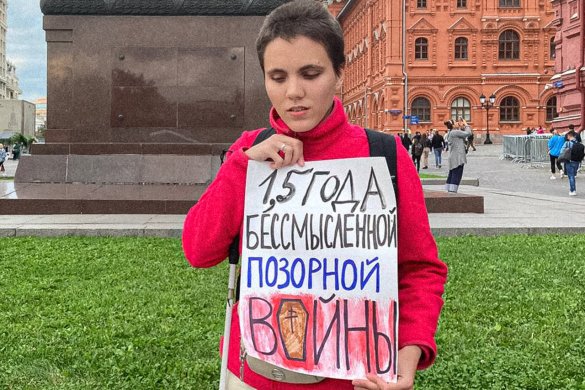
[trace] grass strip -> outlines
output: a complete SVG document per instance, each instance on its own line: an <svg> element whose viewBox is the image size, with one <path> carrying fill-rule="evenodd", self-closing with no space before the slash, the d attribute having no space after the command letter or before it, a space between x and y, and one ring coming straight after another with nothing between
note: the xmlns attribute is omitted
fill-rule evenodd
<svg viewBox="0 0 585 390"><path fill-rule="evenodd" d="M218 337L222 333L227 275L227 264L204 270L190 268L183 258L180 241L176 239L67 237L63 238L0 238L0 387L10 389L131 389L190 388L217 389L219 368ZM585 389L585 295L583 291L585 236L519 236L438 238L440 255L450 268L444 308L437 336L439 355L435 366L417 375L417 389Z"/></svg>

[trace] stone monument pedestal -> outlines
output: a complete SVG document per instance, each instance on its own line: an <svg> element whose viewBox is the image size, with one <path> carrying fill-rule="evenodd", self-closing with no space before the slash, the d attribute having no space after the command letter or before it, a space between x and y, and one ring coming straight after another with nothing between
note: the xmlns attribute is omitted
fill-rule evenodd
<svg viewBox="0 0 585 390"><path fill-rule="evenodd" d="M196 202L219 168L221 152L244 131L265 126L270 106L255 48L255 39L266 14L288 0L243 0L239 1L155 0L41 0L47 44L48 71L46 143L32 146L32 155L22 157L13 183L0 182L0 208L10 214L119 213L185 213ZM447 207L449 200L427 192L428 211L451 209L455 212L483 212L483 202L464 208Z"/></svg>

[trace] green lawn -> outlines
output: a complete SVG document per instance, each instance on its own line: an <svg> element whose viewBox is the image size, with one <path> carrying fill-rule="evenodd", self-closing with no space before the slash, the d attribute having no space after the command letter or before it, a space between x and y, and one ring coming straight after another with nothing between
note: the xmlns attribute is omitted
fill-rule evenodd
<svg viewBox="0 0 585 390"><path fill-rule="evenodd" d="M217 389L219 365L217 341L223 327L227 265L207 270L191 269L184 260L179 239L112 238L0 238L0 389ZM438 333L439 355L435 366L417 376L417 389L585 389L585 260L585 235L575 236L525 236L442 238L438 240L441 257L450 267L445 306Z"/></svg>
<svg viewBox="0 0 585 390"><path fill-rule="evenodd" d="M443 175L443 176L436 174L419 173L419 177L422 179L426 178L437 179L446 179L446 176Z"/></svg>

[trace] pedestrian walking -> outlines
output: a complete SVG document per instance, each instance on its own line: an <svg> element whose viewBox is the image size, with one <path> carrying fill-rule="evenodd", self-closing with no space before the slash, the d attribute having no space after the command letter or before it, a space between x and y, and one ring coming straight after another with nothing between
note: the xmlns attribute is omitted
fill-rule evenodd
<svg viewBox="0 0 585 390"><path fill-rule="evenodd" d="M419 138L415 138L411 141L413 142L412 147L411 153L412 155L412 159L416 168L417 172L420 172L420 167L421 159L423 152L424 148L420 139Z"/></svg>
<svg viewBox="0 0 585 390"><path fill-rule="evenodd" d="M455 124L452 120L445 122L445 124L449 130L446 137L446 141L449 146L449 172L446 184L446 190L450 193L457 193L459 185L462 179L464 166L467 162L466 157L465 139L470 136L472 132L471 128L463 118L460 116Z"/></svg>
<svg viewBox="0 0 585 390"><path fill-rule="evenodd" d="M445 142L444 138L436 128L433 133L433 136L431 140L431 145L435 158L435 164L436 168L441 168L442 164L442 156L443 150L445 146Z"/></svg>
<svg viewBox="0 0 585 390"><path fill-rule="evenodd" d="M575 180L579 166L583 160L585 154L584 149L584 145L576 141L576 134L573 129L566 134L567 140L560 151L562 156L566 149L570 149L569 159L566 163L566 172L569 182L569 196L577 196L576 187L576 180Z"/></svg>
<svg viewBox="0 0 585 390"><path fill-rule="evenodd" d="M466 143L466 152L470 149L468 148L472 148L473 151L477 151L476 150L474 143L474 134L472 133L468 138L467 136Z"/></svg>
<svg viewBox="0 0 585 390"><path fill-rule="evenodd" d="M551 166L551 175L550 179L555 181L556 177L555 174L557 168L559 171L561 179L563 174L562 166L559 160L559 156L562 148L565 141L563 136L560 135L556 129L552 128L551 127L550 131L552 135L548 142L548 146L550 162Z"/></svg>
<svg viewBox="0 0 585 390"><path fill-rule="evenodd" d="M429 155L431 151L431 145L432 147L431 141L426 133L423 133L420 141L423 148L422 155L422 160L423 168L421 169L428 169L428 161Z"/></svg>
<svg viewBox="0 0 585 390"><path fill-rule="evenodd" d="M412 144L412 142L408 134L406 132L402 134L401 141L403 146L404 146L407 151L410 151L410 148Z"/></svg>
<svg viewBox="0 0 585 390"><path fill-rule="evenodd" d="M257 137L265 128L244 132L228 150L225 161L214 180L186 216L182 238L183 249L190 264L196 267L209 267L219 264L227 257L230 246L243 229L246 176L249 161L269 161L272 170L288 166L304 166L305 161L345 159L370 156L369 142L364 128L349 123L342 102L334 95L341 84L345 55L342 28L324 5L313 0L299 0L285 3L271 12L265 19L256 43L259 60L263 72L266 91L272 105L267 122L275 134L256 143ZM358 388L383 390L412 387L417 369L422 369L432 365L436 355L434 336L442 303L442 294L447 272L446 266L438 259L437 248L429 227L422 187L406 150L398 143L396 148L397 182L397 213L400 219L398 230L398 268L400 305L398 343L401 348L395 358L398 364L398 384L385 384L375 374L359 380L321 378L295 373L292 377L302 376L305 382L290 382L288 375L278 378L268 364L261 362L268 370L254 371L241 348L241 338L238 323L238 304L234 304L227 358L227 389L266 389L299 390L324 389L351 390ZM392 187L392 183L383 182L383 186ZM382 284L386 276L380 275ZM346 142L351 139L351 148Z"/></svg>
<svg viewBox="0 0 585 390"><path fill-rule="evenodd" d="M6 176L5 170L4 163L7 157L7 154L2 143L0 143L0 173L2 176Z"/></svg>

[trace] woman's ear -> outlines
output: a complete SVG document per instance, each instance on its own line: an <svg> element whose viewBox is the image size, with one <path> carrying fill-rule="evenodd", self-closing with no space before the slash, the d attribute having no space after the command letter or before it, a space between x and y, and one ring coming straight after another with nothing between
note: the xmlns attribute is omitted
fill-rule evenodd
<svg viewBox="0 0 585 390"><path fill-rule="evenodd" d="M335 86L337 92L341 92L342 84L343 84L344 70L342 69L340 69L339 74L337 77L337 81Z"/></svg>

